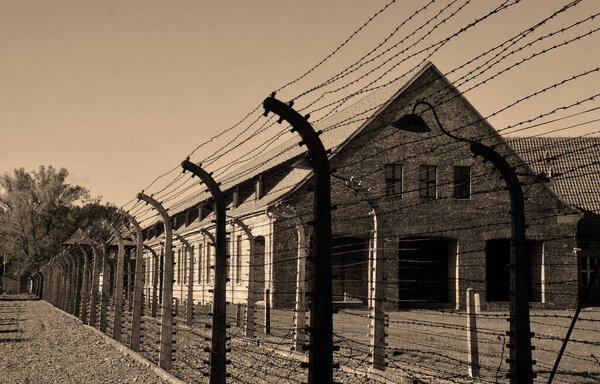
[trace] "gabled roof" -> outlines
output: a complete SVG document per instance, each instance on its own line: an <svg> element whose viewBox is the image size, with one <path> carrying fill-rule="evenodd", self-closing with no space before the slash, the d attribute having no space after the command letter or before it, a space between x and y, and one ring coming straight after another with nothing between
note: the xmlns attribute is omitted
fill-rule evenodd
<svg viewBox="0 0 600 384"><path fill-rule="evenodd" d="M551 182L550 186L562 200L579 209L600 214L600 137L507 137L506 140L531 168L538 173L545 172L550 178Z"/></svg>
<svg viewBox="0 0 600 384"><path fill-rule="evenodd" d="M416 71L412 77L399 88L392 86L385 87L366 93L363 97L328 117L316 122L310 121L315 131L322 131L320 138L325 149L335 151L349 141L374 119L394 100L428 69L436 67L428 61L423 67ZM234 179L238 183L249 179L288 160L306 153L306 147L297 145L301 138L298 136L284 143L223 176L219 179L226 180ZM225 184L225 189L231 186Z"/></svg>
<svg viewBox="0 0 600 384"><path fill-rule="evenodd" d="M394 101L399 97L428 70L434 71L436 79L443 81L449 88L454 89L460 98L479 116L482 123L488 125L490 133L502 142L506 142L509 151L513 151L523 159L526 167L535 172L547 172L545 158L555 158L553 173L553 191L565 202L576 208L600 213L600 201L598 191L600 191L600 152L596 146L600 138L510 138L501 136L487 121L432 63L427 63L404 84L400 87L388 86L366 94L363 98L330 116L320 121L310 121L314 128L323 131L320 137L325 149L332 151L330 157L334 156L364 129ZM306 147L298 146L299 138L294 138L259 156L230 172L216 179L222 183L221 190L227 190L256 176L300 157L306 153ZM249 199L231 211L228 215L239 216L258 211L274 204L297 189L312 176L312 170L287 165L280 170L287 173L272 191L258 201ZM175 201L170 204L179 206L170 212L174 215L210 198L210 193L204 192L183 204ZM188 233L211 226L212 214L201 221L197 221L186 227L180 228L177 232L181 234Z"/></svg>
<svg viewBox="0 0 600 384"><path fill-rule="evenodd" d="M62 244L65 245L70 245L77 244L86 245L90 245L92 244L89 239L84 233L80 227L77 231L75 231L71 237Z"/></svg>
<svg viewBox="0 0 600 384"><path fill-rule="evenodd" d="M129 230L124 226L120 226L118 230L121 235L123 239L125 247L126 246L136 246L135 238ZM116 236L111 234L107 242L107 245L112 246L118 246L118 241L116 238Z"/></svg>
<svg viewBox="0 0 600 384"><path fill-rule="evenodd" d="M322 130L320 138L326 150L332 150L332 157L337 150L347 143L376 117L399 95L428 69L434 67L432 63L428 62L413 75L411 79L398 88L389 86L365 93L364 97L327 117L315 122L311 120L311 124L316 131ZM228 173L216 178L216 182L222 182L221 189L227 190L235 186L288 161L306 154L306 147L297 145L301 138L296 137L270 150ZM175 215L211 197L210 193L206 191L191 199L184 206L177 201L171 201L164 207L170 210L171 214ZM300 184L310 178L312 172L299 172L293 171L289 176L298 179L293 184L288 176L286 191L279 190L278 197L283 196L294 189ZM156 218L147 225L149 226L161 220ZM236 213L241 214L241 210L237 208ZM174 211L169 208L177 206Z"/></svg>

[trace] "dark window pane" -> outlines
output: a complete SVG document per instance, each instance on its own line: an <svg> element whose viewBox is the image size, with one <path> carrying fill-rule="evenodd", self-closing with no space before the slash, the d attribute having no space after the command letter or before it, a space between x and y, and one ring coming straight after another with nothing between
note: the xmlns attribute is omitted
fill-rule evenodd
<svg viewBox="0 0 600 384"><path fill-rule="evenodd" d="M436 198L436 166L426 165L420 165L420 193L422 198Z"/></svg>
<svg viewBox="0 0 600 384"><path fill-rule="evenodd" d="M386 165L385 170L385 178L388 179L393 179L394 177L394 167L391 165Z"/></svg>
<svg viewBox="0 0 600 384"><path fill-rule="evenodd" d="M470 188L470 167L462 166L455 166L454 169L454 198L470 198L471 191Z"/></svg>
<svg viewBox="0 0 600 384"><path fill-rule="evenodd" d="M510 257L510 239L493 239L486 241L486 294L488 302L497 301L509 301L510 279L510 271L509 267Z"/></svg>
<svg viewBox="0 0 600 384"><path fill-rule="evenodd" d="M386 196L401 196L402 190L402 164L387 164L385 167L385 192Z"/></svg>

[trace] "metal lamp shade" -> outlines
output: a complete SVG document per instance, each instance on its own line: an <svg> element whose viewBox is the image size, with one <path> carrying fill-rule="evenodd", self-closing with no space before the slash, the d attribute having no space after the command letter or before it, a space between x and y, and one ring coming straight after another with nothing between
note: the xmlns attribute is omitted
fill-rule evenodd
<svg viewBox="0 0 600 384"><path fill-rule="evenodd" d="M430 132L431 130L420 116L415 114L406 114L392 124L392 126L401 130L409 132L422 133L426 132Z"/></svg>

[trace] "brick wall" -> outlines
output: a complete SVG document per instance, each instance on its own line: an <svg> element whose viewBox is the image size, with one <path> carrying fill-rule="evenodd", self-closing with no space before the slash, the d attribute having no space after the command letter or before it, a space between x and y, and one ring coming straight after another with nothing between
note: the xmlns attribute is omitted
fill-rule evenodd
<svg viewBox="0 0 600 384"><path fill-rule="evenodd" d="M476 138L483 137L483 143L493 147L514 166L521 163L505 143L468 103L461 97L450 98L457 92L440 78L436 69L430 67L356 137L332 158L331 167L337 174L347 178L354 176L362 180L365 186L371 187L381 209L380 224L384 246L386 298L390 309L398 308L398 263L398 244L401 239L422 238L444 239L448 241L448 296L446 306L464 308L466 288L472 288L481 293L482 306L486 307L486 240L510 237L509 195L499 173L487 163L473 157L467 144L457 142L440 134L431 112L424 112L423 117L432 130L429 134L420 134L400 132L389 124L409 112L416 100L425 99L434 104L447 99L451 100L435 107L445 129L454 130L470 122L480 121L466 128L461 128L452 133L461 137ZM546 307L572 307L576 306L577 278L577 262L572 249L576 246L576 224L557 224L556 215L570 213L570 209L563 206L544 185L524 186L526 197L527 236L541 245L544 252L538 255L538 269L543 259L543 271L537 273L546 280L542 290L544 303L535 304ZM332 178L332 203L338 207L333 213L332 225L334 236L348 236L368 238L373 225L369 205L337 179ZM437 198L428 200L419 196L419 165L435 165L437 169ZM403 192L401 197L385 197L385 164L403 164ZM471 199L457 199L453 197L454 166L471 166ZM294 239L292 232L281 231L274 239L277 258L287 258ZM277 264L276 278L281 282L276 289L286 292L294 287L290 283L295 270L291 264ZM310 208L311 194L302 188L289 198ZM516 172L524 173L530 170L520 165ZM524 176L522 182L527 184L532 179Z"/></svg>

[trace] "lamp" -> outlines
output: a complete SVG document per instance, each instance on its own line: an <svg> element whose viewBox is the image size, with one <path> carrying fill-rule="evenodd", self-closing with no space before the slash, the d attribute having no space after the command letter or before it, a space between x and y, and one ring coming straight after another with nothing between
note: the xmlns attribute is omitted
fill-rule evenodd
<svg viewBox="0 0 600 384"><path fill-rule="evenodd" d="M413 113L414 114L407 114L403 116L392 124L392 126L401 130L409 132L420 133L429 132L431 131L421 116L417 115Z"/></svg>

